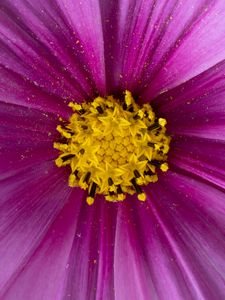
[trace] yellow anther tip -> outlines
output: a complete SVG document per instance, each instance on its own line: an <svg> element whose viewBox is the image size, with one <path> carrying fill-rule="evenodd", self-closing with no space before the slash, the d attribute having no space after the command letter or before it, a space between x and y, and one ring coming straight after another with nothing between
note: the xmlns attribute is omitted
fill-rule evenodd
<svg viewBox="0 0 225 300"><path fill-rule="evenodd" d="M145 117L144 116L144 113L141 109L140 111L139 109L138 114L140 117L141 118Z"/></svg>
<svg viewBox="0 0 225 300"><path fill-rule="evenodd" d="M118 200L121 201L125 200L126 197L125 194L119 194L118 196Z"/></svg>
<svg viewBox="0 0 225 300"><path fill-rule="evenodd" d="M169 168L167 163L163 163L160 167L160 169L164 172L166 172Z"/></svg>
<svg viewBox="0 0 225 300"><path fill-rule="evenodd" d="M166 119L162 118L159 118L158 121L161 126L164 127L167 123Z"/></svg>
<svg viewBox="0 0 225 300"><path fill-rule="evenodd" d="M133 102L133 98L131 92L127 90L125 92L125 101L127 105L129 105Z"/></svg>
<svg viewBox="0 0 225 300"><path fill-rule="evenodd" d="M146 194L144 193L140 193L142 194L138 194L138 199L141 201L146 201Z"/></svg>
<svg viewBox="0 0 225 300"><path fill-rule="evenodd" d="M80 104L74 103L73 107L78 110L82 109L82 106Z"/></svg>
<svg viewBox="0 0 225 300"><path fill-rule="evenodd" d="M54 142L53 145L54 148L57 149L58 149L58 147L59 143Z"/></svg>
<svg viewBox="0 0 225 300"><path fill-rule="evenodd" d="M68 185L71 187L74 187L75 185L75 179L76 179L74 174L71 174L69 177Z"/></svg>
<svg viewBox="0 0 225 300"><path fill-rule="evenodd" d="M57 158L55 161L55 163L57 167L61 167L63 163L61 159L62 158Z"/></svg>
<svg viewBox="0 0 225 300"><path fill-rule="evenodd" d="M90 197L88 197L87 196L86 201L88 205L92 205L94 202L94 198Z"/></svg>

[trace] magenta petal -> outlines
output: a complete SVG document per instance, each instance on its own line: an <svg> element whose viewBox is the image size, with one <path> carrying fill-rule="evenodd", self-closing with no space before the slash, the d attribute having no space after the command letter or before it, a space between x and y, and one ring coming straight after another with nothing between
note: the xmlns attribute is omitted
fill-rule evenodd
<svg viewBox="0 0 225 300"><path fill-rule="evenodd" d="M54 95L58 104L58 98L82 100L84 98L91 97L97 91L104 93L105 88L104 67L104 56L103 41L101 31L101 19L97 1L85 1L82 6L81 2L68 1L64 2L40 1L36 2L23 0L16 2L10 0L2 2L0 16L1 21L0 38L1 48L0 46L1 85L6 87L6 92L1 94L4 101L9 101L7 96L16 90L7 82L12 80L16 82L21 81L24 87L31 85L28 97L32 98L34 88L38 88L40 95L44 93ZM23 101L24 104L29 102L26 97ZM45 98L48 100L49 96Z"/></svg>
<svg viewBox="0 0 225 300"><path fill-rule="evenodd" d="M191 2L185 1L166 0L160 1L143 0L139 1L120 1L116 3L112 1L102 1L103 29L105 44L107 78L110 90L128 88L138 95L142 95L144 99L148 100L165 90L169 89L195 76L214 65L225 58L225 37L224 33L225 19L225 6L223 1L217 1L195 0Z"/></svg>
<svg viewBox="0 0 225 300"><path fill-rule="evenodd" d="M96 89L98 93L105 94L106 90L105 71L105 67L104 44L102 28L102 19L99 0L76 1L70 0L57 0L57 4L61 11L61 12L68 23L68 27L73 30L73 34L76 39L77 40L73 40L78 47L76 60L83 62L80 67L82 71L87 73L85 79L87 83L91 82Z"/></svg>
<svg viewBox="0 0 225 300"><path fill-rule="evenodd" d="M59 97L55 95L49 94L49 92L43 89L36 85L36 83L26 80L20 75L5 68L0 66L0 101L12 104L23 106L30 108L34 108L45 112L49 112L64 117L68 116L69 109L64 101Z"/></svg>
<svg viewBox="0 0 225 300"><path fill-rule="evenodd" d="M109 300L115 300L114 277L114 255L115 237L117 214L117 206L113 203L109 204L102 202L101 205L101 216L100 229L98 233L99 235L99 247L98 270L98 277L96 289L96 300L106 299ZM102 198L100 201L104 201Z"/></svg>
<svg viewBox="0 0 225 300"><path fill-rule="evenodd" d="M146 261L151 271L152 279L157 292L158 299L166 300L169 299L224 299L225 295L224 289L225 271L224 253L225 249L224 234L225 236L225 221L224 216L225 210L224 197L224 193L213 187L193 178L170 172L168 176L163 176L157 184L153 187L149 185L149 200L148 198L149 207L141 205L135 209L139 217L136 226L139 230Z"/></svg>
<svg viewBox="0 0 225 300"><path fill-rule="evenodd" d="M142 95L146 99L152 97L168 89L170 89L192 78L221 61L225 58L225 3L222 1L202 1L196 0L189 3L188 1L178 2L171 11L167 11L167 16L165 20L160 17L159 24L153 24L159 26L158 33L156 40L156 47L143 75L141 76L148 76L149 80L148 86ZM175 3L176 1L167 1Z"/></svg>
<svg viewBox="0 0 225 300"><path fill-rule="evenodd" d="M23 266L23 267L17 275L2 299L16 299L21 300L28 299L39 300L62 299L62 288L68 268L67 262L72 245L76 225L83 193L77 193L76 189L68 200L64 207L57 216L53 224L49 228L45 235L42 239L40 244L32 254Z"/></svg>
<svg viewBox="0 0 225 300"><path fill-rule="evenodd" d="M157 97L152 103L156 107L159 114L167 118L168 122L168 129L172 134L194 136L221 140L225 140L225 91L225 60L219 64L201 74L185 83Z"/></svg>
<svg viewBox="0 0 225 300"><path fill-rule="evenodd" d="M189 176L197 176L203 180L225 190L225 156L221 153L224 153L225 145L225 141L222 142L217 140L200 139L195 137L187 137L183 136L181 137L174 137L171 146L171 150L169 158L169 162L171 169L174 169L191 175Z"/></svg>
<svg viewBox="0 0 225 300"><path fill-rule="evenodd" d="M74 237L74 241L68 262L68 274L67 279L65 282L63 299L67 299L68 295L73 299L95 299L99 300L103 299L114 300L113 263L114 240L115 236L116 214L116 205L104 202L103 199L96 199L94 206L89 207L84 200L78 222L76 232Z"/></svg>
<svg viewBox="0 0 225 300"><path fill-rule="evenodd" d="M119 211L117 225L115 249L115 291L116 299L158 299L162 300L173 299L177 300L184 299L224 299L225 294L223 288L225 277L225 267L224 258L225 244L224 240L225 228L224 212L225 214L224 193L211 186L183 175L170 172L168 177L163 175L158 183L149 185L146 191L148 195L148 203L134 202L132 207L123 205Z"/></svg>
<svg viewBox="0 0 225 300"><path fill-rule="evenodd" d="M57 152L53 148L53 143L58 137L56 129L58 121L57 117L54 114L46 113L36 110L23 107L17 105L13 105L0 102L0 158L1 162L0 167L0 179L13 175L28 167L37 165L48 160L52 160L57 156Z"/></svg>
<svg viewBox="0 0 225 300"><path fill-rule="evenodd" d="M7 288L9 288L16 277L21 271L24 266L30 259L44 237L47 231L67 200L70 194L70 190L67 185L67 180L64 171L56 168L52 162L46 162L29 169L24 173L17 174L16 176L5 179L0 182L1 197L0 212L0 254L1 258L0 281L0 291L1 295Z"/></svg>
<svg viewBox="0 0 225 300"><path fill-rule="evenodd" d="M146 243L142 239L142 228L137 226L137 212L131 206L131 202L135 203L137 201L136 197L129 197L128 201L120 206L117 219L117 225L115 241L114 267L115 299L122 300L127 299L134 300L157 299L157 296L155 288L153 284L149 266L147 264L144 251L143 250L143 242ZM151 228L148 228L150 236L151 233ZM150 247L148 251L151 251Z"/></svg>

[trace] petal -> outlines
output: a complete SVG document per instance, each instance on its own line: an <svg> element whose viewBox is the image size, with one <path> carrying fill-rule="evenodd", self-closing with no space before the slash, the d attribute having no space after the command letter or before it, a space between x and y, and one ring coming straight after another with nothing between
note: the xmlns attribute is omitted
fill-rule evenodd
<svg viewBox="0 0 225 300"><path fill-rule="evenodd" d="M103 44L100 13L97 1L92 0L83 2L65 1L38 1L38 2L22 0L18 2L8 0L1 4L1 19L0 42L1 43L0 58L1 71L3 75L1 81L2 90L0 96L14 103L18 103L29 104L27 97L32 97L33 91L38 90L42 97L47 103L42 104L48 106L48 101L51 103L54 99L56 104L60 104L60 98L67 99L81 99L93 96L96 91L103 93L105 89ZM23 87L30 87L29 93L23 100L9 95L15 93L14 87L9 84L12 80L16 86L22 83ZM6 86L6 91L2 88ZM19 95L23 92L19 90Z"/></svg>
<svg viewBox="0 0 225 300"><path fill-rule="evenodd" d="M70 193L64 171L56 168L52 162L46 162L36 166L35 168L31 167L22 173L18 173L13 177L0 181L1 198L0 209L0 254L1 258L0 283L0 293L3 294L6 289L10 287L17 276L28 262L41 242L49 228L69 197Z"/></svg>
<svg viewBox="0 0 225 300"><path fill-rule="evenodd" d="M93 82L93 84L96 88L98 93L104 94L106 90L105 73L104 45L101 14L100 5L98 0L91 0L79 2L71 0L57 0L58 5L63 13L65 18L70 26L74 31L74 36L75 34L78 38L75 43L80 45L80 56L76 58L78 60L83 59L83 64L81 64L81 70L86 71L87 75ZM85 78L86 82L89 79Z"/></svg>
<svg viewBox="0 0 225 300"><path fill-rule="evenodd" d="M137 203L137 199L133 208L134 212L124 214L122 222L123 226L118 226L122 234L120 242L117 246L119 253L123 257L117 256L118 263L116 263L117 271L115 275L118 279L115 291L119 300L128 298L133 300L144 299L166 299L202 299L200 298L191 298L191 294L188 290L186 283L182 278L182 274L177 263L177 258L174 254L170 244L165 238L164 234L164 230L152 212L152 204L148 202L143 204ZM164 194L160 194L160 199L153 199L158 202ZM191 292L193 287L190 284ZM188 273L183 276L188 276Z"/></svg>
<svg viewBox="0 0 225 300"><path fill-rule="evenodd" d="M155 288L152 281L150 270L145 260L145 255L143 252L142 232L140 227L137 227L136 218L136 212L133 204L137 201L136 197L129 197L127 203L123 202L119 209L117 220L117 224L115 242L114 268L115 272L114 278L115 286L115 299L121 300L126 299L135 300L158 299Z"/></svg>
<svg viewBox="0 0 225 300"><path fill-rule="evenodd" d="M166 23L166 29L164 29L163 38L155 52L156 54L151 61L150 65L144 74L148 73L156 63L158 68L154 68L153 75L149 75L149 85L143 95L143 97L152 97L160 93L165 90L170 89L192 78L221 61L225 58L225 17L225 5L223 1L202 1L194 0L191 4L187 1L179 3L173 10Z"/></svg>
<svg viewBox="0 0 225 300"><path fill-rule="evenodd" d="M195 174L192 176L198 176L200 179L220 188L225 189L225 156L223 155L225 147L225 141L221 142L216 140L201 139L194 137L188 137L183 136L179 137L174 137L171 146L171 151L169 157L169 164L171 169L177 170L180 172L184 172L188 174Z"/></svg>
<svg viewBox="0 0 225 300"><path fill-rule="evenodd" d="M159 182L148 186L148 203L133 202L134 207L122 206L118 216L115 255L115 291L116 299L191 299L224 299L224 252L225 248L224 237L225 232L224 227L225 217L224 193L207 184L189 177L169 171L169 174L161 176Z"/></svg>
<svg viewBox="0 0 225 300"><path fill-rule="evenodd" d="M172 134L193 136L221 140L225 141L225 131L224 133L225 122L225 60L219 64L201 74L185 83L161 95L154 100L153 100L152 104L157 110L159 115L165 117L168 121L168 129Z"/></svg>
<svg viewBox="0 0 225 300"><path fill-rule="evenodd" d="M195 180L188 176L181 176L176 174L170 178L169 185L177 179L177 184L174 190L175 193L179 193L182 198L178 197L175 205L179 206L175 220L179 221L184 220L183 226L181 226L180 232L183 232L183 240L188 239L193 252L194 252L192 266L196 268L196 272L201 278L199 285L201 285L206 297L210 299L217 297L219 299L223 299L225 294L223 286L225 277L224 252L225 247L224 238L225 231L224 230L224 208L225 210L224 201L225 192L206 184L200 180ZM183 186L183 192L179 192Z"/></svg>
<svg viewBox="0 0 225 300"><path fill-rule="evenodd" d="M147 205L138 205L136 211L139 217L136 227L141 229L141 235L144 249L143 250L145 261L151 271L152 278L157 292L158 299L224 299L225 294L224 290L225 270L224 255L225 247L224 236L225 232L224 227L225 220L224 215L225 210L224 199L224 193L217 189L205 183L190 176L186 176L172 172L162 177L159 182L148 188L148 201Z"/></svg>
<svg viewBox="0 0 225 300"><path fill-rule="evenodd" d="M115 300L114 279L114 257L115 235L116 230L117 210L117 205L114 203L109 203L101 202L101 221L99 225L100 229L98 232L99 236L99 249L98 268L98 272L96 292L96 300L106 299L109 300ZM105 201L102 197L100 201Z"/></svg>
<svg viewBox="0 0 225 300"><path fill-rule="evenodd" d="M161 1L142 0L140 1L121 1L115 4L115 1L102 1L103 28L105 44L107 79L111 90L119 90L130 89L135 94L140 95L147 101L164 90L169 89L197 75L225 58L225 36L224 25L225 6L223 1L217 1L195 0L190 3L186 1L165 0Z"/></svg>
<svg viewBox="0 0 225 300"><path fill-rule="evenodd" d="M29 81L25 79L20 75L10 70L0 66L0 102L4 102L36 109L46 112L54 113L63 117L67 117L70 111L65 100L64 102L60 96L53 95L36 85L36 83Z"/></svg>
<svg viewBox="0 0 225 300"><path fill-rule="evenodd" d="M64 207L59 213L54 222L49 228L37 249L33 252L28 261L24 264L23 269L19 272L2 299L32 299L37 300L62 299L62 287L67 271L68 266L67 263L68 258L72 245L76 225L81 203L83 192L79 193L73 192Z"/></svg>
<svg viewBox="0 0 225 300"><path fill-rule="evenodd" d="M28 167L37 165L48 160L52 160L57 156L57 152L53 148L53 143L58 137L58 133L56 132L57 120L56 116L49 113L44 113L40 111L23 107L17 105L13 105L0 102L0 157L1 161L0 170L0 179L15 175L17 173Z"/></svg>
<svg viewBox="0 0 225 300"><path fill-rule="evenodd" d="M72 299L105 299L114 300L113 266L113 258L116 215L116 205L104 202L103 198L94 200L96 201L90 208L84 200L79 219L73 245L68 263L68 276L64 288L64 299L68 299L69 296Z"/></svg>

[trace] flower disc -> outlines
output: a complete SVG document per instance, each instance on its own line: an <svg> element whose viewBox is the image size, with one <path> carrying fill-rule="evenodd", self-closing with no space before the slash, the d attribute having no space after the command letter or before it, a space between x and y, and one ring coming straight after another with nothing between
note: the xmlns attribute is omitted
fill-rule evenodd
<svg viewBox="0 0 225 300"><path fill-rule="evenodd" d="M125 199L127 193L130 194L137 193L139 200L144 201L146 197L141 188L142 185L146 185L151 182L156 182L158 178L157 173L157 167L164 172L168 170L167 155L169 148L170 137L166 135L166 120L162 118L156 118L151 106L147 104L140 106L135 102L130 92L126 91L125 96L123 101L117 99L112 96L95 98L92 102L88 102L80 104L72 102L69 105L74 112L71 116L68 122L63 122L57 128L63 138L63 142L58 142L54 143L54 147L60 151L59 157L55 160L57 167L70 166L71 172L69 176L69 187L80 187L88 190L87 204L92 204L96 194L103 194L108 201L120 201Z"/></svg>

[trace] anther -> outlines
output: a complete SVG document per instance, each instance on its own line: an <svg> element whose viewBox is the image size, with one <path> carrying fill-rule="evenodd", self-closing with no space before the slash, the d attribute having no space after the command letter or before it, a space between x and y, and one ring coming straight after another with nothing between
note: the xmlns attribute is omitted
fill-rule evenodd
<svg viewBox="0 0 225 300"><path fill-rule="evenodd" d="M139 185L136 183L136 179L134 177L131 181L131 184L132 182L134 189L135 187L135 190L138 195L138 199L141 201L145 201L146 199L146 194L144 193L143 192Z"/></svg>
<svg viewBox="0 0 225 300"><path fill-rule="evenodd" d="M82 107L78 112L82 115L83 113L84 115L85 111Z"/></svg>
<svg viewBox="0 0 225 300"><path fill-rule="evenodd" d="M62 157L61 158L63 162L64 162L74 157L76 155L72 154L67 154L69 155L66 155Z"/></svg>
<svg viewBox="0 0 225 300"><path fill-rule="evenodd" d="M127 104L125 102L122 107L124 109L122 110L127 110Z"/></svg>
<svg viewBox="0 0 225 300"><path fill-rule="evenodd" d="M91 172L87 172L83 180L84 182L88 183L89 180L91 175Z"/></svg>
<svg viewBox="0 0 225 300"><path fill-rule="evenodd" d="M89 196L93 198L94 198L96 192L97 184L94 182L93 182L90 189Z"/></svg>
<svg viewBox="0 0 225 300"><path fill-rule="evenodd" d="M149 169L148 171L144 171L144 175L146 175L151 176L155 174Z"/></svg>
<svg viewBox="0 0 225 300"><path fill-rule="evenodd" d="M155 144L151 142L149 142L146 144L150 147L154 147Z"/></svg>
<svg viewBox="0 0 225 300"><path fill-rule="evenodd" d="M147 159L145 155L141 155L138 159L139 161L143 161Z"/></svg>
<svg viewBox="0 0 225 300"><path fill-rule="evenodd" d="M118 194L122 194L123 192L123 191L120 185L118 185L117 188L117 192Z"/></svg>
<svg viewBox="0 0 225 300"><path fill-rule="evenodd" d="M137 194L141 194L142 193L142 189L140 187L136 182L136 178L133 178L131 181L132 184L134 188L137 193Z"/></svg>
<svg viewBox="0 0 225 300"><path fill-rule="evenodd" d="M97 106L96 108L99 113L102 114L103 114L104 111L103 110L101 106Z"/></svg>
<svg viewBox="0 0 225 300"><path fill-rule="evenodd" d="M125 194L124 194L122 189L120 185L118 185L117 188L118 199L119 201L123 201L126 197Z"/></svg>
<svg viewBox="0 0 225 300"><path fill-rule="evenodd" d="M129 113L130 112L134 112L134 109L132 105L128 108Z"/></svg>
<svg viewBox="0 0 225 300"><path fill-rule="evenodd" d="M136 178L140 178L141 176L141 175L138 170L135 169L133 172Z"/></svg>
<svg viewBox="0 0 225 300"><path fill-rule="evenodd" d="M85 152L85 150L83 148L78 152L83 155Z"/></svg>
<svg viewBox="0 0 225 300"><path fill-rule="evenodd" d="M160 128L160 126L158 122L155 122L154 124L148 127L149 132L150 131L153 130Z"/></svg>
<svg viewBox="0 0 225 300"><path fill-rule="evenodd" d="M75 177L78 178L78 174L79 172L80 171L76 170L74 172Z"/></svg>
<svg viewBox="0 0 225 300"><path fill-rule="evenodd" d="M156 167L160 167L162 163L163 165L164 162L163 161L153 160L152 160L148 162L151 163L149 164L156 166Z"/></svg>
<svg viewBox="0 0 225 300"><path fill-rule="evenodd" d="M140 119L140 116L137 114L133 116L134 121L135 120Z"/></svg>
<svg viewBox="0 0 225 300"><path fill-rule="evenodd" d="M109 176L108 181L109 186L112 186L113 185L113 181L111 177L110 178Z"/></svg>

